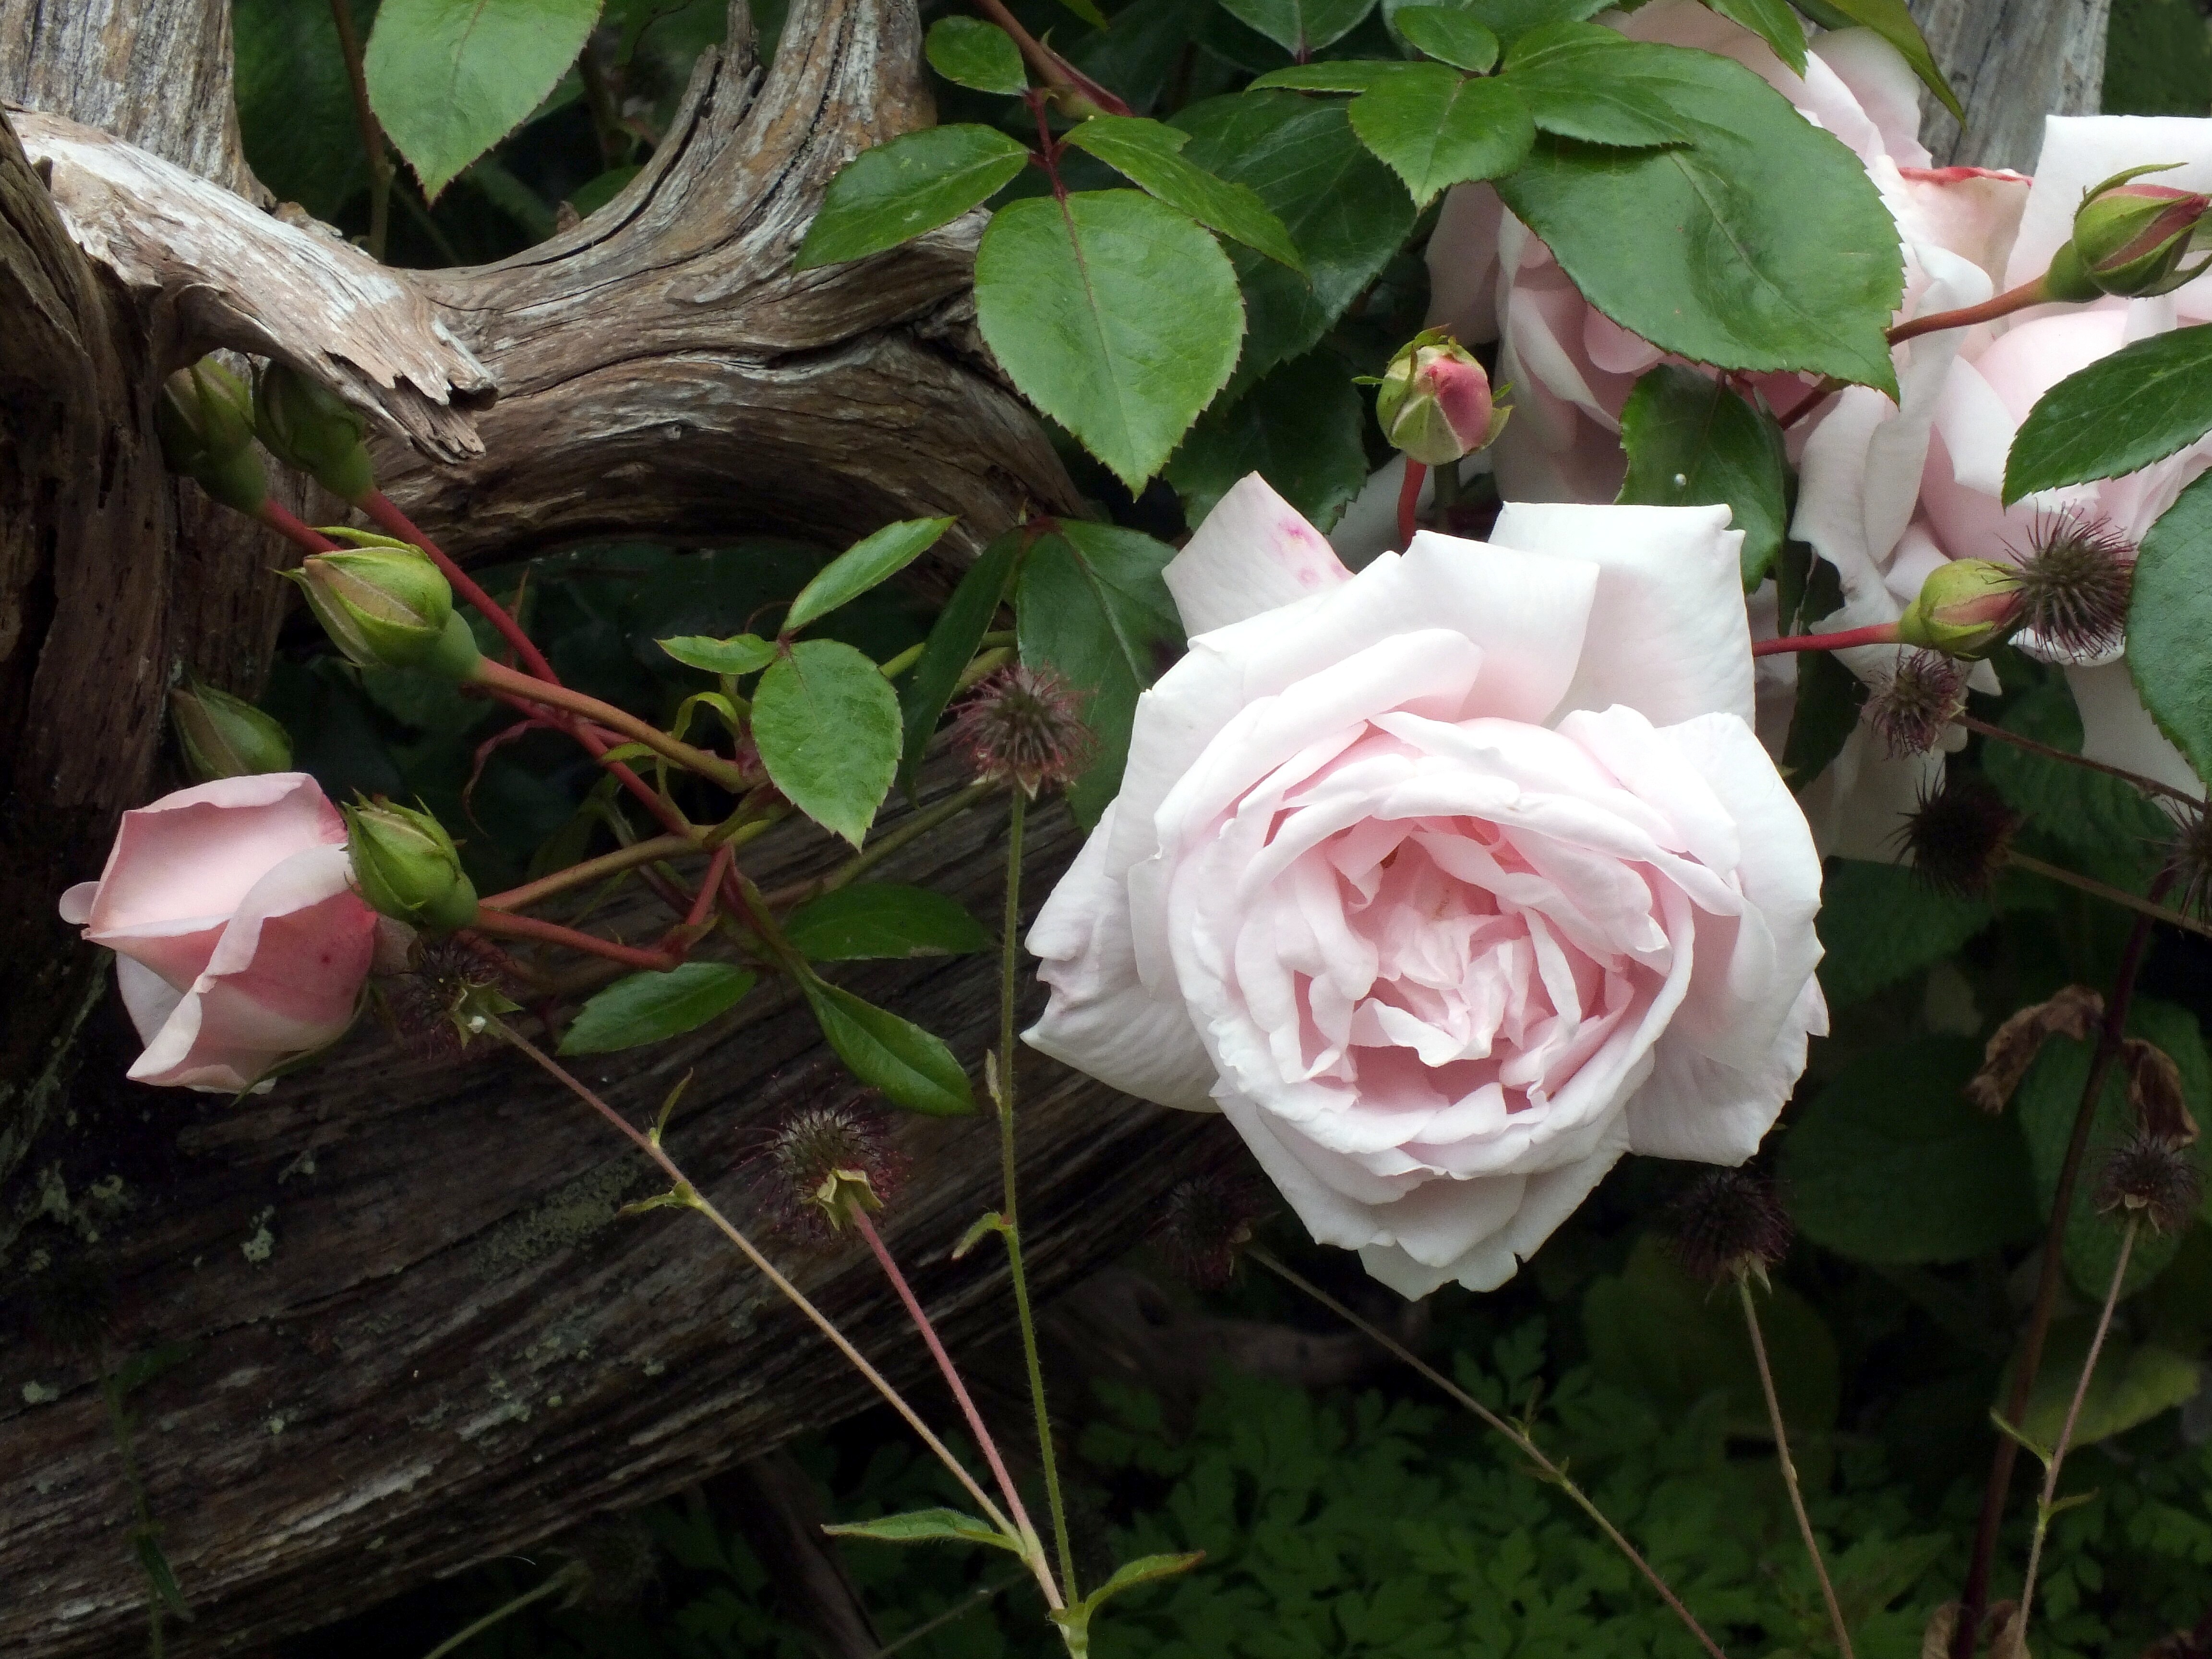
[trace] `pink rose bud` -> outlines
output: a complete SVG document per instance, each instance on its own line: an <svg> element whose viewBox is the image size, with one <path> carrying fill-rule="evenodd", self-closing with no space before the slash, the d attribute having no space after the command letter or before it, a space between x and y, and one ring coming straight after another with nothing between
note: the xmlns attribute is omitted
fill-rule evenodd
<svg viewBox="0 0 2212 1659"><path fill-rule="evenodd" d="M2198 225L2212 199L2203 194L2154 184L2133 182L2142 173L2164 171L2175 164L2136 167L2113 176L2087 192L2075 216L2071 241L2054 259L2047 283L2057 297L2082 301L2101 293L2141 298L2170 292L2204 270L2205 264L2183 269Z"/></svg>
<svg viewBox="0 0 2212 1659"><path fill-rule="evenodd" d="M196 682L170 692L171 718L188 769L202 781L291 770L293 760L289 735L273 718L244 700Z"/></svg>
<svg viewBox="0 0 2212 1659"><path fill-rule="evenodd" d="M194 480L216 501L250 514L258 510L266 496L266 477L255 447L255 424L252 397L244 384L211 356L169 376L155 404L155 427L167 467Z"/></svg>
<svg viewBox="0 0 2212 1659"><path fill-rule="evenodd" d="M1414 460L1431 466L1449 464L1490 444L1502 428L1510 410L1495 407L1488 377L1479 361L1441 330L1431 330L1418 336L1395 356L1380 380L1376 400L1377 419L1389 442Z"/></svg>
<svg viewBox="0 0 2212 1659"><path fill-rule="evenodd" d="M1954 559L1941 566L1928 577L1920 592L1897 622L1899 642L1936 650L1952 657L1980 657L2010 636L2021 622L2023 586L2016 568L1982 559Z"/></svg>
<svg viewBox="0 0 2212 1659"><path fill-rule="evenodd" d="M258 1085L279 1066L336 1041L349 1026L371 965L378 917L351 888L343 819L310 776L295 772L223 779L178 792L125 815L101 878L70 888L59 902L63 920L82 926L84 938L116 951L119 990L146 1048L128 1074L138 1082L233 1094Z"/></svg>

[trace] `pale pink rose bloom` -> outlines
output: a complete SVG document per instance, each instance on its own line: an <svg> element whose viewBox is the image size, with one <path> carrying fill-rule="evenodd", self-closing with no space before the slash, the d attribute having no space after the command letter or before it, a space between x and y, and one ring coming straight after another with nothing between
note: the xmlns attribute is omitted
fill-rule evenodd
<svg viewBox="0 0 2212 1659"><path fill-rule="evenodd" d="M1501 493L1510 500L1608 501L1617 495L1626 468L1618 438L1620 411L1638 378L1667 358L1657 348L1613 322L1584 300L1540 240L1505 210L1489 185L1458 185L1448 193L1428 249L1432 297L1429 319L1469 343L1500 340L1497 380L1516 412L1492 450ZM1757 35L1691 0L1656 0L1632 14L1607 19L1631 39L1708 51L1730 58L1766 80L1813 123L1832 133L1865 162L1894 213L1903 210L1906 183L1900 169L1925 169L1929 157L1917 138L1918 82L1899 53L1867 29L1819 35L1810 47L1805 76L1797 76ZM1792 404L1809 383L1792 374L1753 377L1778 410Z"/></svg>
<svg viewBox="0 0 2212 1659"><path fill-rule="evenodd" d="M369 969L377 917L350 888L344 821L311 777L296 772L223 779L179 791L125 815L101 878L70 888L59 902L64 920L83 926L83 938L116 951L118 988L146 1048L128 1074L139 1082L230 1093L249 1087L283 1059L328 1044L346 1030Z"/></svg>
<svg viewBox="0 0 2212 1659"><path fill-rule="evenodd" d="M1192 646L1139 701L1123 787L1028 936L1052 998L1029 1042L1122 1090L1167 1106L1224 1112L1317 1240L1360 1250L1370 1272L1409 1297L1452 1280L1485 1290L1507 1279L1626 1151L1735 1164L1751 1156L1774 1121L1826 1017L1814 970L1820 867L1804 820L1750 728L1753 692L1735 533L1725 508L1507 505L1488 544L1425 532L1353 575L1255 474L1227 494L1165 573Z"/></svg>

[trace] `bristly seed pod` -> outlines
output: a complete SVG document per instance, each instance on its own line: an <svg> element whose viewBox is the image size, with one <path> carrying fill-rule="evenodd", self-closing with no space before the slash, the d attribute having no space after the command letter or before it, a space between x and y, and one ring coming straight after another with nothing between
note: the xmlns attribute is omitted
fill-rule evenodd
<svg viewBox="0 0 2212 1659"><path fill-rule="evenodd" d="M1051 669L1019 665L998 672L981 681L957 710L953 736L979 781L1013 783L1032 799L1045 786L1065 787L1084 772L1096 751L1095 738L1079 714L1082 696Z"/></svg>
<svg viewBox="0 0 2212 1659"><path fill-rule="evenodd" d="M2193 1155L2182 1145L2139 1131L2133 1133L2115 1150L2106 1165L2097 1191L2096 1204L2101 1212L2139 1216L2158 1233L2171 1235L2191 1224L2203 1200L2203 1174Z"/></svg>
<svg viewBox="0 0 2212 1659"><path fill-rule="evenodd" d="M2164 867L2172 878L2172 903L2184 913L2203 917L2212 914L2212 814L2201 805L2185 809L2167 849Z"/></svg>
<svg viewBox="0 0 2212 1659"><path fill-rule="evenodd" d="M854 1209L878 1211L894 1194L905 1172L906 1161L891 1145L881 1117L857 1099L832 1104L804 1107L789 1115L774 1133L768 1152L782 1220L820 1237L842 1231Z"/></svg>
<svg viewBox="0 0 2212 1659"><path fill-rule="evenodd" d="M2020 821L1991 786L1978 779L1945 784L1930 793L1924 793L1897 836L1920 878L1938 892L1971 897L1985 894Z"/></svg>
<svg viewBox="0 0 2212 1659"><path fill-rule="evenodd" d="M1795 1232L1771 1180L1763 1174L1741 1168L1709 1170L1692 1179L1668 1206L1665 1219L1674 1251L1684 1267L1697 1278L1718 1285L1747 1273L1764 1282L1767 1271L1785 1255Z"/></svg>
<svg viewBox="0 0 2212 1659"><path fill-rule="evenodd" d="M501 953L486 941L448 934L417 936L410 947L410 959L400 971L381 975L374 981L384 1010L401 1039L427 1057L459 1055L484 1024L483 1017L516 1012L521 987L514 981Z"/></svg>
<svg viewBox="0 0 2212 1659"><path fill-rule="evenodd" d="M1935 748L1966 707L1969 669L1961 662L1931 649L1899 650L1891 672L1868 697L1862 715L1883 740L1892 758L1923 754Z"/></svg>
<svg viewBox="0 0 2212 1659"><path fill-rule="evenodd" d="M2107 656L2122 646L2137 551L2106 521L2067 508L2042 519L2034 528L2027 551L2019 559L2020 627L2039 642L2076 658Z"/></svg>
<svg viewBox="0 0 2212 1659"><path fill-rule="evenodd" d="M1255 1183L1237 1172L1208 1172L1186 1177L1170 1189L1147 1230L1147 1238L1170 1271L1198 1291L1222 1289L1234 1279L1240 1254L1267 1212L1261 1193Z"/></svg>

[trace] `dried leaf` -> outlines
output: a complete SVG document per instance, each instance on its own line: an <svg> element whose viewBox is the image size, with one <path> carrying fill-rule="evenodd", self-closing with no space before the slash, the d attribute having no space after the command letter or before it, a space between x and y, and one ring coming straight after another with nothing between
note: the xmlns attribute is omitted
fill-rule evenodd
<svg viewBox="0 0 2212 1659"><path fill-rule="evenodd" d="M1990 1659L2033 1659L2027 1644L2027 1632L2017 1603L2007 1600L1990 1607L1988 1620L1989 1636L1987 1650Z"/></svg>
<svg viewBox="0 0 2212 1659"><path fill-rule="evenodd" d="M2065 987L2047 1001L2020 1010L2005 1021L1985 1045L1984 1065L1965 1088L1968 1099L1992 1115L2002 1112L2033 1064L2045 1040L2057 1034L2084 1041L2105 1012L2101 994L2084 985Z"/></svg>
<svg viewBox="0 0 2212 1659"><path fill-rule="evenodd" d="M1940 1605L1931 1615L1924 1629L1920 1651L1920 1659L1948 1659L1960 1612L1960 1604L1954 1601Z"/></svg>
<svg viewBox="0 0 2212 1659"><path fill-rule="evenodd" d="M2161 1049L2145 1039L2130 1037L2123 1042L2120 1059L2128 1079L2128 1096L2144 1134L2178 1147L2193 1145L2199 1133L2185 1100L2178 1064Z"/></svg>

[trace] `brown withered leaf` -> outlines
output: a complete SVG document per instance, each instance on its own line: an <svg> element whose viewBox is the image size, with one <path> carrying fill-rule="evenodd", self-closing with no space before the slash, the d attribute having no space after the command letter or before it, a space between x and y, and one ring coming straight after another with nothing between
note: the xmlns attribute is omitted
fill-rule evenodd
<svg viewBox="0 0 2212 1659"><path fill-rule="evenodd" d="M1984 1065L1965 1087L1967 1097L1988 1114L2001 1113L2033 1062L2045 1040L2056 1034L2084 1041L2104 1013L2104 1000L2100 992L2084 985L2067 986L2046 1001L2021 1009L2006 1019L1985 1045Z"/></svg>
<svg viewBox="0 0 2212 1659"><path fill-rule="evenodd" d="M2027 1632L2017 1602L2005 1600L1992 1606L1988 1615L1988 1653L1991 1659L2033 1659L2027 1644Z"/></svg>
<svg viewBox="0 0 2212 1659"><path fill-rule="evenodd" d="M1931 1615L1924 1629L1919 1659L1948 1659L1960 1612L1960 1603L1954 1601L1940 1605Z"/></svg>
<svg viewBox="0 0 2212 1659"><path fill-rule="evenodd" d="M2178 1066L2169 1055L2146 1039L2129 1038L2123 1042L2120 1060L2128 1080L2128 1098L2144 1134L2178 1146L2194 1145L2199 1132L2185 1100Z"/></svg>

